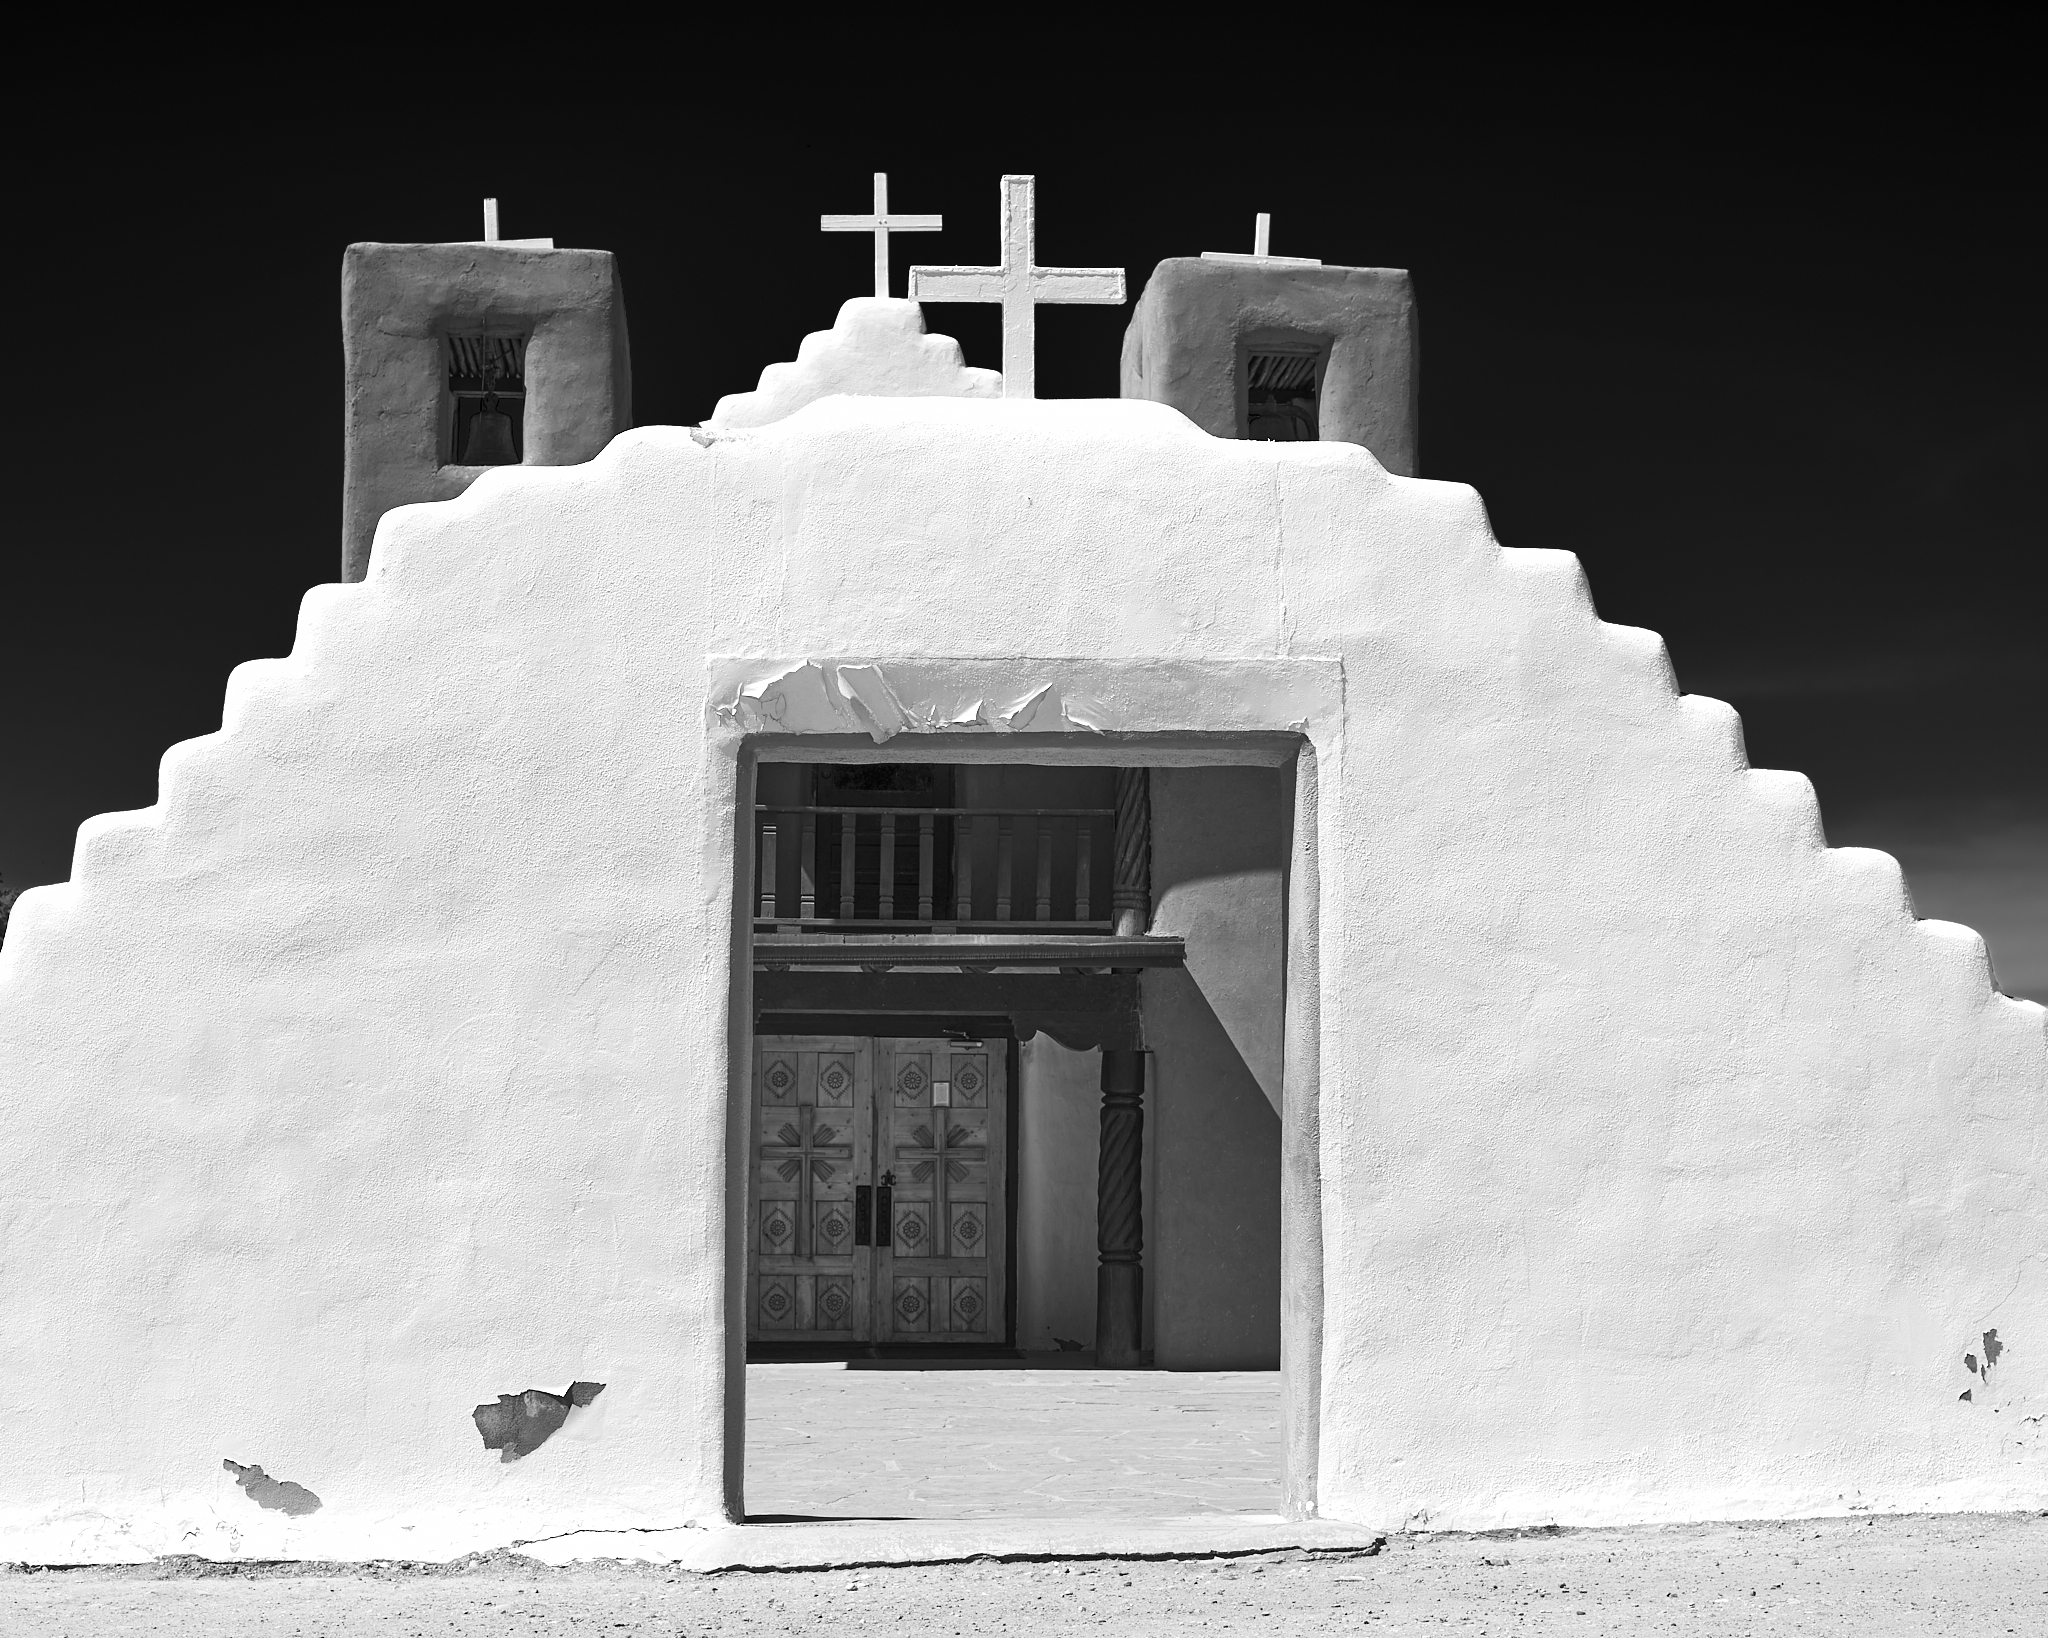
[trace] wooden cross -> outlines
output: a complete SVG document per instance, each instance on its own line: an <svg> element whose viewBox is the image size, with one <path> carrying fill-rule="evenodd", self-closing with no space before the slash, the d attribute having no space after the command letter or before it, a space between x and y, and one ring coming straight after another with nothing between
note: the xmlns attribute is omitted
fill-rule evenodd
<svg viewBox="0 0 2048 1638"><path fill-rule="evenodd" d="M816 1255L810 1239L811 1178L829 1183L834 1174L833 1160L842 1160L850 1164L853 1152L851 1142L838 1143L839 1134L831 1127L814 1128L816 1109L804 1104L796 1109L797 1125L783 1124L777 1134L781 1143L760 1145L763 1164L776 1163L779 1174L786 1180L798 1182L796 1238L794 1255L807 1258Z"/></svg>
<svg viewBox="0 0 2048 1638"><path fill-rule="evenodd" d="M1276 266L1322 266L1320 259L1313 258L1272 256L1269 251L1270 241L1271 215L1267 212L1260 212L1255 215L1254 250L1250 254L1226 252L1203 252L1203 259L1225 261L1257 263Z"/></svg>
<svg viewBox="0 0 2048 1638"><path fill-rule="evenodd" d="M949 1173L957 1166L959 1174L953 1180L966 1181L966 1162L986 1159L984 1143L955 1141L973 1135L968 1128L951 1128L947 1111L943 1106L933 1108L934 1126L913 1128L911 1144L897 1144L895 1152L914 1180L921 1181L928 1171L932 1177L932 1256L950 1256L947 1202Z"/></svg>
<svg viewBox="0 0 2048 1638"><path fill-rule="evenodd" d="M493 196L483 200L484 227L483 242L513 248L536 249L555 249L552 237L547 237L507 240L500 237L498 200Z"/></svg>
<svg viewBox="0 0 2048 1638"><path fill-rule="evenodd" d="M821 214L821 232L852 231L872 232L874 240L875 296L884 299L889 296L889 232L937 231L943 228L943 217L935 214L891 216L887 208L887 173L873 173L873 212L869 215Z"/></svg>
<svg viewBox="0 0 2048 1638"><path fill-rule="evenodd" d="M1035 396L1034 345L1036 304L1045 303L1123 304L1126 299L1124 270L1111 268L1041 268L1035 265L1035 177L1007 175L1001 181L1002 261L997 267L911 267L910 297L919 301L1000 303L1003 311L1003 396L1029 399Z"/></svg>

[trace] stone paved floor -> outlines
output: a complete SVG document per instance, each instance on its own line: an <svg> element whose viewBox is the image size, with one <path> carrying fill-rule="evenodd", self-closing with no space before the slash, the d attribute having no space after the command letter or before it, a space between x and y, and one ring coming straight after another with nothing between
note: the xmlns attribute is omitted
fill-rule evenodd
<svg viewBox="0 0 2048 1638"><path fill-rule="evenodd" d="M1277 1513L1281 1505L1280 1380L1278 1372L1198 1373L1031 1369L857 1369L821 1364L749 1365L746 1500L750 1516L987 1518L1148 1518Z"/></svg>

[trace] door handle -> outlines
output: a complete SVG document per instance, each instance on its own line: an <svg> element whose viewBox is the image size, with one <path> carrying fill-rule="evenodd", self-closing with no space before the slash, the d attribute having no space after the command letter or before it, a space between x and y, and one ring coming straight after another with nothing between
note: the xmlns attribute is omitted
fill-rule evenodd
<svg viewBox="0 0 2048 1638"><path fill-rule="evenodd" d="M872 1240L873 1187L869 1185L856 1185L854 1208L854 1245L859 1246L871 1245Z"/></svg>

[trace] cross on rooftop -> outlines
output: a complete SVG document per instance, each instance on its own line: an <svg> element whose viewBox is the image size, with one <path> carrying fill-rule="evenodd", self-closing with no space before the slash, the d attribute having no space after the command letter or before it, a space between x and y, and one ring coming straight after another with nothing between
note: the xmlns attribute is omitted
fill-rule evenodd
<svg viewBox="0 0 2048 1638"><path fill-rule="evenodd" d="M1000 303L1003 311L1003 380L1005 397L1034 398L1035 305L1042 302L1122 305L1126 299L1124 270L1111 268L1042 268L1035 265L1035 176L1005 175L1001 182L1002 261L997 267L911 267L909 294L914 301Z"/></svg>
<svg viewBox="0 0 2048 1638"><path fill-rule="evenodd" d="M502 245L511 248L536 249L555 249L552 237L545 237L507 240L500 237L498 200L494 197L488 197L483 200L484 231L482 243Z"/></svg>
<svg viewBox="0 0 2048 1638"><path fill-rule="evenodd" d="M943 217L936 214L891 216L887 207L887 173L873 173L873 209L871 215L821 214L821 232L864 231L874 234L875 296L885 300L889 295L889 235L892 230L900 232L933 231L943 229Z"/></svg>
<svg viewBox="0 0 2048 1638"><path fill-rule="evenodd" d="M1254 250L1248 255L1244 253L1204 251L1203 259L1223 261L1251 262L1277 266L1322 266L1320 259L1314 258L1272 256L1270 250L1271 213L1260 212L1255 215Z"/></svg>

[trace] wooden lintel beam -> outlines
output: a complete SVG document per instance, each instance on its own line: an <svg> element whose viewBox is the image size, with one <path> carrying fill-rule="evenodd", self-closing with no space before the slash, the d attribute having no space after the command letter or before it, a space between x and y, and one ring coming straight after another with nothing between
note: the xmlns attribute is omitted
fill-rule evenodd
<svg viewBox="0 0 2048 1638"><path fill-rule="evenodd" d="M1071 974L1048 972L1011 973L839 972L792 970L754 974L754 1004L757 1011L818 1013L847 1012L1001 1014L1101 1014L1137 1016L1139 1008L1139 976L1129 973Z"/></svg>

